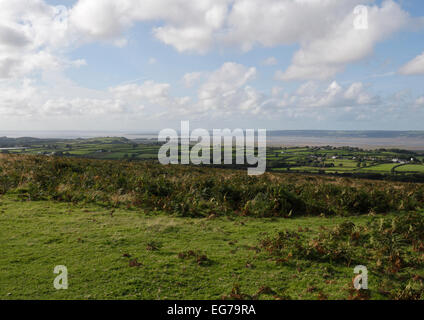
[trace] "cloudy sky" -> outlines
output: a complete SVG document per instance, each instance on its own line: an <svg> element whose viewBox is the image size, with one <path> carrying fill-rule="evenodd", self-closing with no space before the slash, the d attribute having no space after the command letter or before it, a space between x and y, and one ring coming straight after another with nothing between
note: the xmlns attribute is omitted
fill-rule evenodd
<svg viewBox="0 0 424 320"><path fill-rule="evenodd" d="M354 129L424 130L424 2L420 0L377 1L367 0L59 0L0 0L0 130L148 130L178 127L181 120L190 120L193 126L207 128L328 129ZM354 9L359 5L366 5L368 28L357 28L358 14Z"/></svg>

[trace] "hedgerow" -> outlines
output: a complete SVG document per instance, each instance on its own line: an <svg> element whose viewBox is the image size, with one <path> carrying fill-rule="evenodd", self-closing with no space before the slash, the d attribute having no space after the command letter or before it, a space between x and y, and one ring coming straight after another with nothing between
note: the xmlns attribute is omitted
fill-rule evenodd
<svg viewBox="0 0 424 320"><path fill-rule="evenodd" d="M157 163L97 160L23 155L0 155L0 194L15 193L23 199L34 201L45 199L70 202L93 202L113 207L120 206L146 208L163 211L183 216L200 217L212 215L228 215L232 214L259 217L286 217L304 215L352 215L372 213L386 213L392 211L408 211L423 208L424 200L424 188L422 184L359 180L346 178L324 177L290 174L277 174L267 173L261 176L248 176L246 171L228 170L203 167L174 165L164 166Z"/></svg>

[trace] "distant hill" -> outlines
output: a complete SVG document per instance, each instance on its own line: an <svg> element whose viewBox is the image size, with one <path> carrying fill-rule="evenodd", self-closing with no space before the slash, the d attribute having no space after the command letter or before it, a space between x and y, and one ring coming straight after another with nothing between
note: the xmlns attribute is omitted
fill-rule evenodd
<svg viewBox="0 0 424 320"><path fill-rule="evenodd" d="M55 142L60 140L56 139L52 140L46 139L41 139L29 137L12 138L4 137L0 137L0 148L15 147L19 146L23 147L27 145L32 145L30 144L37 143L50 142L54 141Z"/></svg>
<svg viewBox="0 0 424 320"><path fill-rule="evenodd" d="M82 141L86 143L91 143L114 144L128 144L132 141L123 137L104 137L100 138L80 139L72 139L50 138L45 138L43 139L31 137L22 137L16 138L0 137L0 148L23 147L29 147L35 144L53 144L61 142Z"/></svg>

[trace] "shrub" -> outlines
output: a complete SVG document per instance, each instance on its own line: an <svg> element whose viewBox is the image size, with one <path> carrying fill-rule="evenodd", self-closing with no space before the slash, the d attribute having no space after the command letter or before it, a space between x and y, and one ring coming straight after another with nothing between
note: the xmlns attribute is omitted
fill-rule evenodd
<svg viewBox="0 0 424 320"><path fill-rule="evenodd" d="M54 199L60 201L85 202L96 202L110 206L128 205L159 210L184 216L203 217L211 214L218 215L239 214L258 217L286 217L304 215L349 215L415 210L424 206L424 188L422 184L405 183L356 181L352 179L329 177L315 177L287 174L265 174L259 177L249 177L245 171L225 170L213 168L188 166L164 166L155 163L99 160L21 155L0 155L0 193L19 192L28 200Z"/></svg>

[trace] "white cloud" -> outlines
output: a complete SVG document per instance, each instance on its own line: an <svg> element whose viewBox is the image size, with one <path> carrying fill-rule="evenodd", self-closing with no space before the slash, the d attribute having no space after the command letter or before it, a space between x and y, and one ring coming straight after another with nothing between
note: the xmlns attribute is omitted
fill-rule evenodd
<svg viewBox="0 0 424 320"><path fill-rule="evenodd" d="M145 81L142 85L134 84L128 84L115 87L109 89L110 92L118 99L136 102L145 99L150 103L159 106L166 106L169 102L170 97L169 93L170 85L166 83L157 83L153 81Z"/></svg>
<svg viewBox="0 0 424 320"><path fill-rule="evenodd" d="M247 67L239 64L228 62L221 66L218 70L208 73L204 82L200 85L198 93L198 100L185 106L184 113L200 117L225 118L229 116L257 116L274 118L279 114L283 114L288 117L317 117L322 118L335 110L340 113L345 112L343 108L352 108L353 110L361 108L375 108L383 103L379 97L369 92L367 87L363 83L357 82L345 87L334 81L330 83L325 87L321 84L310 81L301 85L292 93L285 92L282 87L273 87L270 95L263 94L249 84L256 75L256 69Z"/></svg>
<svg viewBox="0 0 424 320"><path fill-rule="evenodd" d="M50 117L55 116L76 116L109 115L118 113L122 113L130 111L125 109L125 105L120 100L108 99L92 99L82 98L66 99L62 98L60 99L50 99L40 106L38 111L41 115ZM142 110L143 106L138 108ZM132 109L133 113L136 110Z"/></svg>
<svg viewBox="0 0 424 320"><path fill-rule="evenodd" d="M95 39L104 39L119 38L124 29L131 26L134 18L130 11L131 7L135 5L137 1L125 1L103 0L99 1L85 0L81 0L70 10L70 22L74 27L88 38Z"/></svg>
<svg viewBox="0 0 424 320"><path fill-rule="evenodd" d="M326 87L315 82L310 81L301 85L292 93L284 93L281 97L275 96L267 101L267 107L269 111L290 110L291 115L298 114L306 114L309 112L328 112L329 109L356 108L362 106L371 107L380 103L380 98L368 92L363 84L359 82L354 83L347 87L343 87L335 81L329 83Z"/></svg>
<svg viewBox="0 0 424 320"><path fill-rule="evenodd" d="M18 82L14 82L8 85L0 86L0 114L2 117L15 116L28 116L29 113L33 111L32 108L32 102L37 95L37 91L33 84L31 80L27 79Z"/></svg>
<svg viewBox="0 0 424 320"><path fill-rule="evenodd" d="M195 27L177 28L170 26L155 28L154 33L156 37L166 44L174 46L179 52L190 51L196 51L200 53L205 53L209 48L211 44L210 37L211 39L211 31L207 28Z"/></svg>
<svg viewBox="0 0 424 320"><path fill-rule="evenodd" d="M366 84L358 82L347 86L334 82L306 82L290 93L277 86L266 94L254 88L252 82L256 75L256 69L232 62L225 63L217 70L187 73L182 80L187 87L197 85L197 98L172 96L171 84L151 81L120 85L104 90L89 90L68 82L46 84L41 82L66 68L83 66L87 63L82 59L72 60L66 57L69 51L85 43L100 41L124 48L128 42L126 30L141 22L150 22L153 36L181 52L204 53L212 49L229 47L247 50L257 47L275 47L284 45L299 46L288 69L278 71L275 76L278 80L327 80L344 69L347 64L356 62L371 55L376 44L409 24L410 18L395 1L387 0L376 6L372 0L262 0L78 0L74 7L52 6L41 0L22 1L0 0L0 116L80 116L141 114L145 116L167 116L220 117L227 120L230 115L241 115L253 117L283 115L289 117L313 117L320 119L333 112L351 114L363 119L367 109L373 117L375 110L396 114L400 108L372 94ZM353 8L359 4L367 4L369 11L369 30L357 30L353 28ZM400 73L407 74L424 73L424 53L401 68ZM399 105L423 105L423 97L415 101L413 97L395 98ZM279 62L275 56L262 61L264 65L274 65ZM155 63L154 57L148 63Z"/></svg>
<svg viewBox="0 0 424 320"><path fill-rule="evenodd" d="M55 86L44 86L38 85L33 81L27 79L0 85L0 116L46 117L63 116L72 116L116 115L123 116L127 114L142 114L147 115L182 106L189 103L190 99L186 97L174 98L169 93L170 85L165 83L157 83L153 81L146 81L141 84L129 84L112 87L105 91L84 89L66 81Z"/></svg>
<svg viewBox="0 0 424 320"><path fill-rule="evenodd" d="M382 7L374 6L368 8L369 29L363 30L353 28L354 15L352 10L345 11L350 7L342 8L332 8L335 10L329 13L334 15L333 26L329 27L326 33L321 36L301 42L301 49L295 53L291 65L283 72L280 71L276 73L276 79L283 80L314 79L320 80L327 79L344 69L347 64L358 61L370 55L373 51L375 45L386 38L390 35L406 26L409 18L408 14L401 9L399 5L390 0L383 1Z"/></svg>
<svg viewBox="0 0 424 320"><path fill-rule="evenodd" d="M132 26L137 22L153 21L159 25L153 26L153 33L158 39L182 52L191 51L203 53L215 46L229 45L248 50L257 45L270 47L300 43L301 47L293 62L293 71L288 70L287 78L295 77L298 72L302 77L309 76L305 69L317 64L330 65L327 73L331 74L342 68L343 64L358 60L371 53L375 44L407 24L409 17L393 0L385 0L382 6L369 6L369 30L355 30L353 26L354 16L353 11L356 6L374 2L370 0L347 0L331 1L301 0L205 0L192 2L183 0L80 0L69 12L69 21L72 29L76 30L87 39L96 40L106 40L121 37L123 31ZM312 70L312 79L317 72Z"/></svg>
<svg viewBox="0 0 424 320"><path fill-rule="evenodd" d="M403 66L399 71L399 73L406 75L413 75L424 74L424 51L422 54L416 57L412 60Z"/></svg>
<svg viewBox="0 0 424 320"><path fill-rule="evenodd" d="M315 93L318 89L318 85L316 82L312 81L309 81L303 84L297 89L296 94L299 95L303 96L304 95L310 95Z"/></svg>
<svg viewBox="0 0 424 320"><path fill-rule="evenodd" d="M283 92L283 88L278 86L275 86L271 88L271 96L273 97L277 97Z"/></svg>
<svg viewBox="0 0 424 320"><path fill-rule="evenodd" d="M274 57L270 57L262 61L262 64L266 66L271 66L276 65L278 64L278 60Z"/></svg>
<svg viewBox="0 0 424 320"><path fill-rule="evenodd" d="M282 80L311 79L328 79L343 70L346 64L358 61L371 54L376 44L407 25L410 17L393 0L385 0L381 6L369 6L369 30L357 30L353 28L353 10L356 5L372 3L372 0L328 0L324 1L310 0L205 0L197 1L173 0L80 0L71 8L47 5L43 0L23 1L3 0L0 15L0 77L13 77L25 75L34 71L44 70L70 64L62 56L61 48L75 47L85 42L98 41L107 41L120 47L125 46L127 42L124 32L138 22L153 22L152 32L159 40L181 52L193 52L204 53L215 47L234 46L248 51L255 46L275 47L276 46L297 44L301 47L295 54L291 65L284 71L276 72L276 78ZM31 63L32 67L22 66L24 61L35 59L42 50L45 54L44 64ZM271 65L276 64L276 58L272 57L263 63Z"/></svg>
<svg viewBox="0 0 424 320"><path fill-rule="evenodd" d="M3 0L1 4L0 19L0 78L17 78L25 76L38 71L48 71L55 70L76 64L81 65L81 61L73 62L63 57L60 49L72 43L72 34L70 31L68 20L69 14L68 10L62 6L49 6L43 0L23 1Z"/></svg>
<svg viewBox="0 0 424 320"><path fill-rule="evenodd" d="M70 20L74 27L89 40L106 40L118 37L128 28L137 22L150 21L163 21L165 25L154 27L153 32L156 37L165 43L173 46L180 51L192 51L203 52L207 50L212 42L213 31L222 27L230 1L224 0L205 0L192 2L181 0L81 0L71 9Z"/></svg>
<svg viewBox="0 0 424 320"><path fill-rule="evenodd" d="M116 47L121 48L126 47L128 43L128 39L126 38L119 38L115 40L114 39L113 43Z"/></svg>
<svg viewBox="0 0 424 320"><path fill-rule="evenodd" d="M416 105L419 106L424 106L424 96L417 98L415 102Z"/></svg>
<svg viewBox="0 0 424 320"><path fill-rule="evenodd" d="M361 105L368 104L373 104L376 102L377 98L373 96L366 92L363 83L359 82L354 82L344 93L344 98L352 100L354 100L357 104Z"/></svg>
<svg viewBox="0 0 424 320"><path fill-rule="evenodd" d="M0 25L0 44L2 47L21 48L26 46L30 44L30 41L24 33L12 27L4 25Z"/></svg>
<svg viewBox="0 0 424 320"><path fill-rule="evenodd" d="M186 73L183 77L182 81L187 88L192 87L195 83L199 81L203 74L202 72L193 72L189 73Z"/></svg>
<svg viewBox="0 0 424 320"><path fill-rule="evenodd" d="M256 75L256 68L252 67L248 68L240 64L235 63L231 62L227 62L222 65L219 69L210 74L207 80L203 85L200 90L199 95L201 99L207 99L219 95L227 95L235 90L240 88L245 85L248 81L253 79Z"/></svg>
<svg viewBox="0 0 424 320"><path fill-rule="evenodd" d="M222 65L219 69L209 74L205 82L200 87L198 93L198 102L197 107L199 112L205 112L214 111L213 113L219 114L221 115L236 112L237 109L241 111L246 112L252 104L252 100L256 100L258 95L252 91L253 90L245 85L256 76L256 68L249 68L237 63L227 62Z"/></svg>
<svg viewBox="0 0 424 320"><path fill-rule="evenodd" d="M373 0L346 0L332 1L288 0L203 0L194 2L182 0L80 0L70 11L70 22L72 27L80 32L85 38L93 40L105 40L120 37L125 29L129 28L137 22L154 21L157 25L153 27L153 33L161 41L176 48L179 52L190 51L204 53L212 47L225 45L234 46L248 50L257 45L269 47L299 43L303 46L317 39L339 36L333 31L341 26L349 18L349 25L352 29L353 19L352 15L355 5L371 2ZM390 13L382 12L382 17L391 18Z"/></svg>
<svg viewBox="0 0 424 320"><path fill-rule="evenodd" d="M141 84L133 83L124 84L112 87L106 90L90 90L79 87L65 78L54 76L49 80L50 84L42 85L31 80L0 82L0 115L9 117L18 116L44 118L65 116L66 117L89 117L99 115L124 117L129 114L142 115L147 118L153 118L162 117L173 118L185 116L196 117L214 117L218 118L238 114L258 114L263 100L263 95L247 84L256 76L256 69L247 67L236 63L229 62L223 64L219 69L206 73L199 72L190 74L186 79L199 81L198 97L194 100L190 97L180 97L171 95L171 85L167 83L159 83L151 80L145 81Z"/></svg>
<svg viewBox="0 0 424 320"><path fill-rule="evenodd" d="M171 84L157 82L150 80L138 84L132 83L115 86L105 90L90 90L79 87L71 82L54 78L50 80L57 85L44 86L29 80L0 82L0 116L4 118L35 119L42 121L46 119L91 119L104 118L120 120L125 119L141 119L152 121L163 121L173 119L208 120L223 121L236 118L241 121L248 119L256 122L261 119L276 121L283 121L300 119L304 120L319 121L331 118L343 121L367 121L371 119L399 118L406 114L409 107L424 105L424 97L415 100L411 95L401 92L393 96L382 98L372 93L368 85L358 82L347 85L343 85L336 82L317 82L309 81L290 91L280 87L274 87L268 95L253 87L252 82L256 75L257 69L228 61L216 70L201 73L202 77L196 80L199 82L197 98L173 96Z"/></svg>

